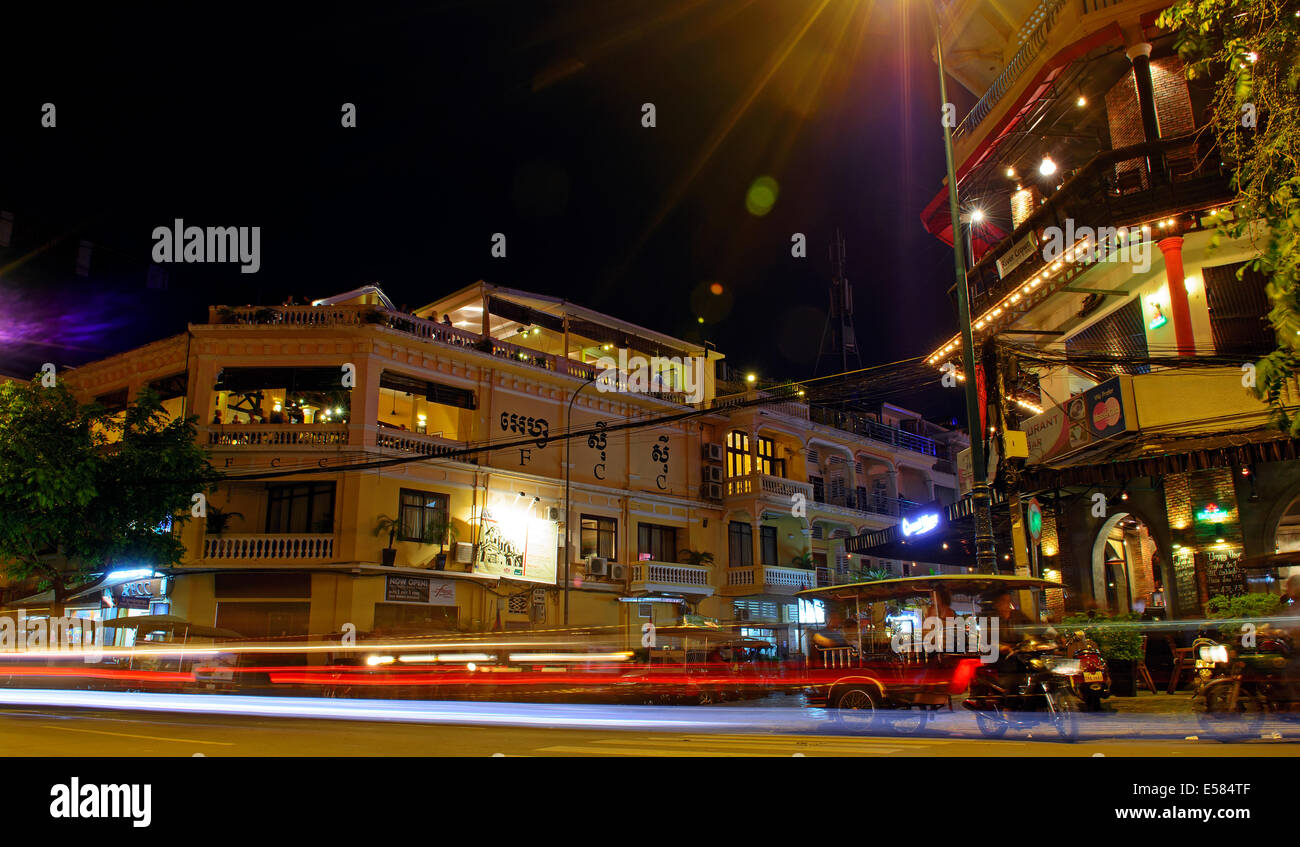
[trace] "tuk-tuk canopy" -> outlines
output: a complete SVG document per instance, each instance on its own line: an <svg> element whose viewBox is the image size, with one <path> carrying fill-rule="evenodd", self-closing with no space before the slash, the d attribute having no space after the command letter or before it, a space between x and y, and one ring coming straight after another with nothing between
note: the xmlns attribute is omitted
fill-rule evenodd
<svg viewBox="0 0 1300 847"><path fill-rule="evenodd" d="M1036 578L1013 575L965 574L951 574L896 578L808 589L797 592L797 596L806 599L860 600L866 602L901 599L921 595L926 595L941 589L953 594L973 595L1000 590L1021 590L1043 588L1063 588L1062 583Z"/></svg>

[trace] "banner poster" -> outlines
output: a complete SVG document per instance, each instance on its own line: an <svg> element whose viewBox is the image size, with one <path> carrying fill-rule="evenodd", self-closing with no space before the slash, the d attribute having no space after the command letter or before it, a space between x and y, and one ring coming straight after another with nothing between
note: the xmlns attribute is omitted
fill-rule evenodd
<svg viewBox="0 0 1300 847"><path fill-rule="evenodd" d="M481 575L522 581L555 584L557 579L557 567L558 523L534 516L523 510L503 508L491 508L484 511L480 528L480 542L473 572Z"/></svg>

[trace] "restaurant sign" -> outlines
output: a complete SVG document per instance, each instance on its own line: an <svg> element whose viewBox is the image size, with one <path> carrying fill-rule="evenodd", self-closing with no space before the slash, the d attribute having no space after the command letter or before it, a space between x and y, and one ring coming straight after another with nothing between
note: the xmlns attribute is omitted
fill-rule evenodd
<svg viewBox="0 0 1300 847"><path fill-rule="evenodd" d="M1137 426L1131 376L1116 376L1026 421L1023 425L1028 445L1027 465L1044 463L1097 446L1102 442L1135 430Z"/></svg>
<svg viewBox="0 0 1300 847"><path fill-rule="evenodd" d="M1006 252L996 263L1000 279L1005 278L1010 272L1023 263L1031 256L1035 255L1037 251L1037 233L1031 231L1028 235Z"/></svg>

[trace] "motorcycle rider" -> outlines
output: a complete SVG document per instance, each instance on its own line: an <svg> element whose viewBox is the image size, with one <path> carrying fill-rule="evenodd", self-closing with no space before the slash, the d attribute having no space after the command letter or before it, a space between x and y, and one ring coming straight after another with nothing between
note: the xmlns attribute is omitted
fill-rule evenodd
<svg viewBox="0 0 1300 847"><path fill-rule="evenodd" d="M999 622L999 642L1005 648L1013 648L1029 636L1033 621L1013 604L1011 592L1005 589L998 589L985 596L985 603L991 613L997 617Z"/></svg>
<svg viewBox="0 0 1300 847"><path fill-rule="evenodd" d="M1018 668L1017 663L1013 657L1015 650L1029 635L1029 629L1032 625L1031 619L1013 605L1011 591L1004 589L997 589L986 594L982 600L985 613L997 619L998 625L999 658L992 668L999 687L1009 691L1014 690Z"/></svg>

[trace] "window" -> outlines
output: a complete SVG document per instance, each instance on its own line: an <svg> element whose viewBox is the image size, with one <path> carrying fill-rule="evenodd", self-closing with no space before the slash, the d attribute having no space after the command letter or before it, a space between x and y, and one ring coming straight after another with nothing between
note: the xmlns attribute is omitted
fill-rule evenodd
<svg viewBox="0 0 1300 847"><path fill-rule="evenodd" d="M335 482L321 483L298 483L268 486L268 503L266 533L333 533Z"/></svg>
<svg viewBox="0 0 1300 847"><path fill-rule="evenodd" d="M763 565L778 565L777 550L777 528L773 526L760 526L761 560Z"/></svg>
<svg viewBox="0 0 1300 847"><path fill-rule="evenodd" d="M739 599L732 602L735 620L762 621L777 621L778 608L776 602L750 599Z"/></svg>
<svg viewBox="0 0 1300 847"><path fill-rule="evenodd" d="M752 528L750 524L733 520L729 525L729 567L747 567L753 565L753 551Z"/></svg>
<svg viewBox="0 0 1300 847"><path fill-rule="evenodd" d="M402 489L400 493L400 527L398 535L399 540L429 543L444 543L446 538L448 507L448 496L444 494L414 490Z"/></svg>
<svg viewBox="0 0 1300 847"><path fill-rule="evenodd" d="M611 559L615 559L617 520L613 518L585 515L580 515L580 557L597 556Z"/></svg>
<svg viewBox="0 0 1300 847"><path fill-rule="evenodd" d="M809 476L809 481L813 488L813 497L815 502L825 503L825 487L823 478L820 476Z"/></svg>
<svg viewBox="0 0 1300 847"><path fill-rule="evenodd" d="M648 558L655 561L670 562L677 562L677 528L645 523L638 523L638 554L641 559Z"/></svg>
<svg viewBox="0 0 1300 847"><path fill-rule="evenodd" d="M98 396L94 398L95 402L103 407L106 412L110 413L114 413L125 410L128 405L128 388L121 388L119 390Z"/></svg>
<svg viewBox="0 0 1300 847"><path fill-rule="evenodd" d="M748 475L751 470L751 464L752 458L749 451L749 435L743 431L735 430L727 434L727 476L730 478Z"/></svg>

